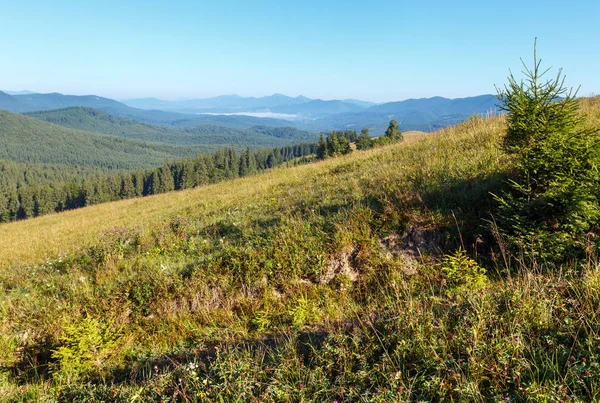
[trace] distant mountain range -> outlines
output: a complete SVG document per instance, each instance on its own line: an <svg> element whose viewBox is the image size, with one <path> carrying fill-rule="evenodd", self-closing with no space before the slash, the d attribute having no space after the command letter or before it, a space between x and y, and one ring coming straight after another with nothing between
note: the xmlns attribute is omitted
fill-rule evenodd
<svg viewBox="0 0 600 403"><path fill-rule="evenodd" d="M35 94L37 93L32 91L26 90L22 90L20 91L3 91L6 93L10 95L26 95Z"/></svg>
<svg viewBox="0 0 600 403"><path fill-rule="evenodd" d="M5 92L0 91L0 110L5 110L16 113L22 113L43 111L73 107L87 107L96 109L111 115L132 119L144 123L176 127L192 127L211 124L235 128L247 128L259 125L277 127L290 125L289 121L280 119L258 118L247 116L223 116L186 114L161 110L151 110L132 107L112 99L92 95L82 96L66 95L58 93L41 94L10 95Z"/></svg>
<svg viewBox="0 0 600 403"><path fill-rule="evenodd" d="M459 122L475 113L497 112L497 99L491 95L486 95L456 99L439 97L416 99L378 104L354 99L338 100L329 100L311 99L303 96L291 97L279 94L260 98L250 97L246 98L238 95L228 95L204 99L169 101L152 98L127 100L123 102L132 107L193 114L213 114L236 115L246 114L253 116L270 114L269 116L292 121L297 127L314 131L327 131L335 129L355 129L359 130L363 127L369 127L377 136L383 132L391 119L396 119L404 129L430 131Z"/></svg>
<svg viewBox="0 0 600 403"><path fill-rule="evenodd" d="M378 104L353 99L339 100L328 100L310 99L304 96L292 97L281 94L258 98L227 95L205 99L169 101L154 98L134 99L122 102L94 95L82 96L65 95L57 93L45 94L28 93L13 95L0 91L0 109L21 113L26 113L73 107L86 107L95 109L107 114L148 124L177 128L191 128L203 125L212 125L240 129L248 129L256 126L271 127L290 127L313 132L336 130L369 128L374 136L381 135L391 119L396 119L403 130L419 130L428 132L457 123L474 114L497 113L497 99L492 95L485 95L455 99L439 97L416 99Z"/></svg>
<svg viewBox="0 0 600 403"><path fill-rule="evenodd" d="M238 95L226 95L203 99L182 100L174 101L167 101L154 98L132 99L122 101L126 104L133 107L144 109L151 109L168 110L186 113L215 112L232 112L243 111L247 112L261 110L269 108L291 105L299 105L312 101L311 99L301 96L293 98L282 94L272 94L274 95L259 98L253 97L242 97Z"/></svg>
<svg viewBox="0 0 600 403"><path fill-rule="evenodd" d="M291 97L281 94L272 95L258 98L254 97L242 97L238 95L226 95L203 99L167 101L154 98L132 99L122 101L127 105L142 109L153 109L195 114L210 113L263 113L267 112L285 115L293 115L286 118L298 120L316 118L334 114L348 112L356 112L374 105L375 103L353 99L324 101L319 99L311 99L303 96Z"/></svg>
<svg viewBox="0 0 600 403"><path fill-rule="evenodd" d="M368 127L377 136L383 133L391 119L396 119L403 130L417 130L428 132L459 123L474 114L500 113L497 106L498 100L494 95L481 95L481 96L453 99L438 97L418 99L413 99L376 105L357 112L351 112L332 115L311 122L305 125L306 129L321 130L327 130L343 128L359 130L363 127Z"/></svg>

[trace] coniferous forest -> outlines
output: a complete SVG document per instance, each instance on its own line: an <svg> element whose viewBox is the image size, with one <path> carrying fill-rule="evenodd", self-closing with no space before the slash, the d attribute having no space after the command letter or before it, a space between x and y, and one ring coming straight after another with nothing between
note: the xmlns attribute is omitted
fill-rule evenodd
<svg viewBox="0 0 600 403"><path fill-rule="evenodd" d="M248 147L239 153L234 147L223 148L213 153L204 153L181 160L165 161L161 167L143 170L114 172L104 169L84 166L40 164L26 164L0 160L0 222L8 222L113 201L145 196L186 189L253 174L263 170L290 163L297 164L309 162L314 158L323 159L329 156L348 154L352 151L350 143L357 140L356 130L337 131L322 135L326 145L325 153L320 148L322 143L307 143L253 151ZM388 144L393 140L387 136L370 141L377 145Z"/></svg>
<svg viewBox="0 0 600 403"><path fill-rule="evenodd" d="M299 145L253 151L247 148L240 153L233 147L224 148L213 153L206 153L174 162L165 161L161 167L152 169L115 173L87 167L30 165L4 161L0 161L0 222L4 222L34 217L54 212L58 212L111 201L151 195L190 188L234 178L250 175L262 170L272 168L293 160L297 163L309 161L317 146L312 143L304 143Z"/></svg>

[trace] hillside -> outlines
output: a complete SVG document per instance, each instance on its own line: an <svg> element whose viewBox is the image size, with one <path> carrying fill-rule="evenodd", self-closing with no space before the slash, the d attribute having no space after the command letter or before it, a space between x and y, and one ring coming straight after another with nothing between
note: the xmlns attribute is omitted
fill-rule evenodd
<svg viewBox="0 0 600 403"><path fill-rule="evenodd" d="M214 149L217 145L225 146L229 145L244 146L249 146L253 148L272 147L307 141L314 141L319 137L315 134L289 127L254 126L244 129L205 124L187 128L166 127L140 123L134 120L111 115L96 109L81 107L72 107L63 109L28 113L26 115L40 120L75 129L161 143L180 145L208 146L205 150ZM260 122L259 118L252 123Z"/></svg>
<svg viewBox="0 0 600 403"><path fill-rule="evenodd" d="M101 97L94 95L74 96L76 95L66 95L58 93L50 93L48 94L35 94L13 95L14 98L24 104L27 104L30 111L35 111L56 109L77 106L100 108L115 108L126 107L122 103L108 98Z"/></svg>
<svg viewBox="0 0 600 403"><path fill-rule="evenodd" d="M56 109L25 113L24 115L40 120L66 127L74 129L123 137L142 138L148 139L151 138L157 141L168 142L170 132L167 128L153 126L133 120L107 114L98 109L87 107L76 106L60 109Z"/></svg>
<svg viewBox="0 0 600 403"><path fill-rule="evenodd" d="M173 159L195 154L199 149L154 143L150 143L70 129L12 113L0 111L0 159L26 163L41 163L82 165L113 169L137 169L160 166L165 159L169 158Z"/></svg>
<svg viewBox="0 0 600 403"><path fill-rule="evenodd" d="M0 91L0 110L6 110L18 113L23 112L30 110L26 104L24 104L12 96L4 92Z"/></svg>
<svg viewBox="0 0 600 403"><path fill-rule="evenodd" d="M81 401L278 401L595 401L600 396L599 321L600 271L596 265L555 271L525 266L509 259L488 220L495 204L489 192L501 193L513 165L498 146L507 124L503 115L489 119L477 119L428 135L415 135L398 144L306 165L269 170L262 174L190 190L96 206L0 226L0 282L2 286L0 318L0 397L9 402L51 398L58 402ZM600 99L582 101L591 125L598 125Z"/></svg>

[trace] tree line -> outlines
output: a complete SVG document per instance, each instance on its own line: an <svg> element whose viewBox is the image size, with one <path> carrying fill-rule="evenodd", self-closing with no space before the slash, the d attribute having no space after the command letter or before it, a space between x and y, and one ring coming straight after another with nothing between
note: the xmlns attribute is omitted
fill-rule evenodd
<svg viewBox="0 0 600 403"><path fill-rule="evenodd" d="M344 155L352 152L351 143L355 143L357 150L365 150L397 142L403 140L403 135L396 120L391 120L384 136L375 138L371 138L368 127L362 129L358 136L356 130L334 131L330 132L326 137L322 132L316 148L316 157L320 160L330 157L334 157L340 155Z"/></svg>
<svg viewBox="0 0 600 403"><path fill-rule="evenodd" d="M245 176L289 162L300 163L310 162L313 158L320 159L347 154L352 151L351 143L355 143L357 149L364 150L402 140L402 134L396 121L392 120L384 137L370 138L368 129L363 129L358 136L356 130L332 131L326 135L321 133L319 143L307 143L253 151L247 148L240 153L232 146L210 153L204 153L175 162L164 162L161 167L130 172L108 173L104 171L65 166L52 167L32 164L20 164L0 161L0 222L8 222L108 202L192 188L225 180Z"/></svg>
<svg viewBox="0 0 600 403"><path fill-rule="evenodd" d="M0 222L6 222L34 217L50 213L73 209L101 203L186 189L253 174L259 171L271 168L293 160L299 163L309 161L316 150L316 143L303 143L301 144L254 151L247 148L239 154L234 147L225 148L212 153L205 153L174 162L165 162L159 168L109 174L89 172L81 179L74 179L65 168L59 169L47 179L43 179L39 168L29 165L5 163L0 164ZM36 179L29 182L25 179L33 173Z"/></svg>

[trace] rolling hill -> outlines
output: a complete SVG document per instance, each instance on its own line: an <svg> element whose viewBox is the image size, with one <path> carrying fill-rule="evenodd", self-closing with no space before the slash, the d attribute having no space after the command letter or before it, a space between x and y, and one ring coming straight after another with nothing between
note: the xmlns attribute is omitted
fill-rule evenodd
<svg viewBox="0 0 600 403"><path fill-rule="evenodd" d="M87 131L168 144L183 145L206 146L206 150L213 149L217 146L233 145L239 147L249 146L253 148L272 147L315 140L319 137L315 134L289 127L254 126L244 129L205 124L192 127L168 127L156 125L144 124L137 121L108 114L96 109L81 107L71 107L64 109L27 113L27 116L66 127ZM261 119L251 120L247 123L260 123Z"/></svg>
<svg viewBox="0 0 600 403"><path fill-rule="evenodd" d="M439 97L416 99L378 104L353 99L324 101L300 97L292 98L277 93L272 96L260 98L247 98L236 95L231 95L199 100L177 101L167 101L155 99L145 99L125 101L131 105L143 108L159 108L164 111L175 111L191 113L254 113L259 110L284 116L293 116L293 126L312 131L322 131L369 128L378 135L383 133L390 119L396 119L407 130L431 131L458 123L475 113L482 114L490 112L497 113L497 99L492 95L485 95L454 99ZM221 115L220 119L231 120L231 116ZM189 125L189 122L183 121L175 125ZM192 122L199 122L195 118Z"/></svg>
<svg viewBox="0 0 600 403"><path fill-rule="evenodd" d="M258 125L273 126L288 126L292 124L288 121L279 119L261 118L246 116L221 116L189 114L158 110L148 110L135 108L111 99L93 95L83 96L66 95L58 93L44 94L32 94L10 95L0 91L0 110L18 113L43 111L68 108L69 107L86 107L96 109L112 115L131 119L144 123L159 125L179 127L192 127L200 125L217 125L236 128L247 128Z"/></svg>
<svg viewBox="0 0 600 403"><path fill-rule="evenodd" d="M363 111L365 108L354 103L349 103L337 100L328 101L320 100L313 100L302 104L292 105L281 105L270 108L270 111L277 113L288 114L295 114L308 117L315 118L342 113Z"/></svg>
<svg viewBox="0 0 600 403"><path fill-rule="evenodd" d="M0 111L0 159L26 163L40 163L82 165L114 169L137 169L158 166L167 158L173 159L195 154L199 150L192 147L186 147L147 142L88 132L67 128L28 117L3 111Z"/></svg>
<svg viewBox="0 0 600 403"><path fill-rule="evenodd" d="M0 92L0 110L5 110L18 113L23 112L30 110L28 106L24 103L17 99L13 96L1 91Z"/></svg>
<svg viewBox="0 0 600 403"><path fill-rule="evenodd" d="M0 93L0 109L19 113L50 110L76 106L93 108L108 114L133 120L143 123L174 128L191 128L201 125L210 125L241 129L247 129L257 126L283 127L290 126L313 132L336 130L370 128L373 134L382 135L390 119L396 119L405 130L431 131L457 123L476 113L497 112L495 96L490 95L453 99L438 97L408 100L374 105L370 103L356 100L334 101L312 100L305 97L294 98L279 94L261 98L246 98L235 95L217 97L204 100L176 101L166 101L155 99L146 99L127 101L134 105L160 109L139 109L111 99L95 96L74 96L58 94L32 94L11 96L5 93ZM251 115L259 112L280 117L259 117ZM293 121L285 120L294 117Z"/></svg>
<svg viewBox="0 0 600 403"><path fill-rule="evenodd" d="M154 98L132 99L123 101L127 105L143 109L155 109L179 111L197 111L227 112L246 111L283 106L300 105L312 100L303 96L291 97L281 94L272 94L274 95L263 97L242 97L238 95L224 95L210 98L173 101L167 101Z"/></svg>
<svg viewBox="0 0 600 403"><path fill-rule="evenodd" d="M354 129L359 130L363 127L369 127L373 135L382 135L391 119L397 120L403 130L416 130L428 132L457 124L474 114L496 114L500 113L497 107L498 101L494 95L482 95L482 96L454 99L439 97L406 100L375 105L356 113L342 113L325 117L306 124L306 128L318 128L327 130L336 129Z"/></svg>

